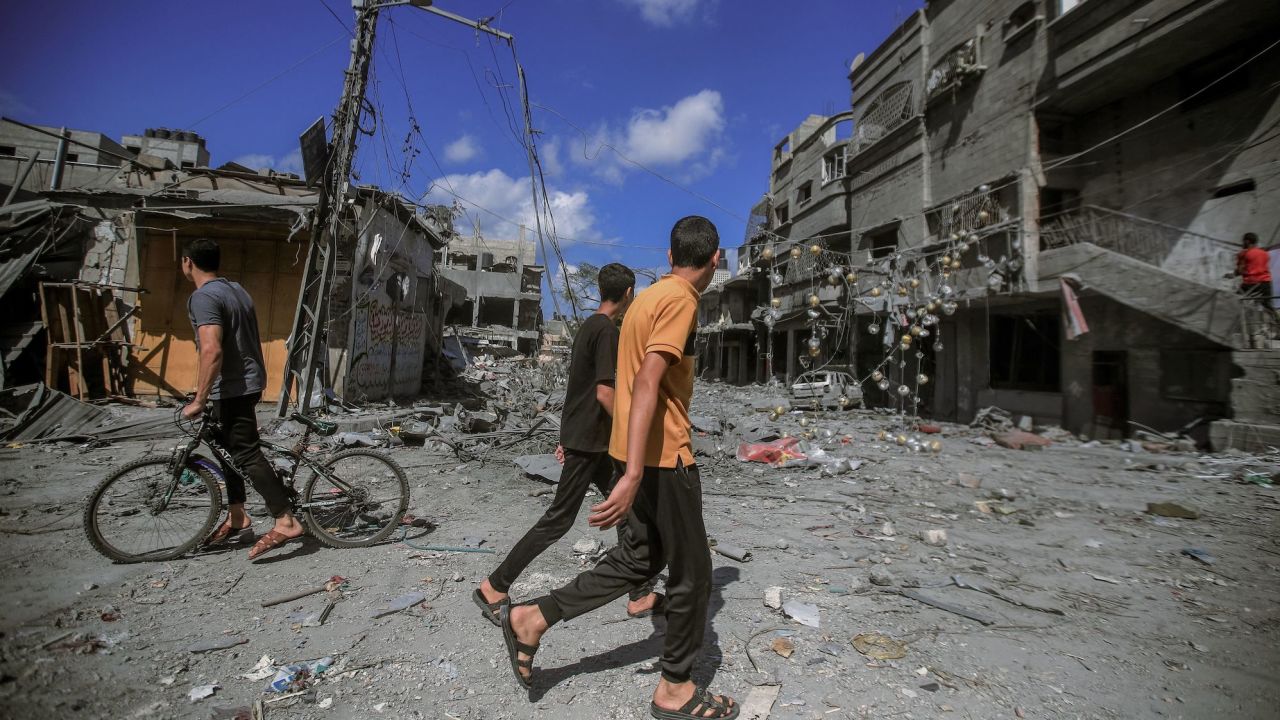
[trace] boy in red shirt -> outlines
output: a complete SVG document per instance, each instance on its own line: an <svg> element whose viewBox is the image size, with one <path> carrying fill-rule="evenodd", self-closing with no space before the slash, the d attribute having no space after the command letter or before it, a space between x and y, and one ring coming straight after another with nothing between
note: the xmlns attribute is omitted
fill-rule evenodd
<svg viewBox="0 0 1280 720"><path fill-rule="evenodd" d="M1264 309L1270 309L1272 293L1269 252L1258 247L1258 236L1251 232L1243 236L1244 249L1237 254L1237 274L1242 278L1241 292L1245 297L1258 299Z"/></svg>

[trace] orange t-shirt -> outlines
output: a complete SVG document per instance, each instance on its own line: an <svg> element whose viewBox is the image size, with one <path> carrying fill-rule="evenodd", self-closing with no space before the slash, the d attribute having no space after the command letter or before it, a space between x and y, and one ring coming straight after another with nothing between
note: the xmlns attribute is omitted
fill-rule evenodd
<svg viewBox="0 0 1280 720"><path fill-rule="evenodd" d="M1241 251L1238 255L1238 263L1243 284L1257 284L1266 283L1271 281L1269 252L1255 246Z"/></svg>
<svg viewBox="0 0 1280 720"><path fill-rule="evenodd" d="M628 446L627 437L634 382L645 356L651 352L660 352L679 358L679 362L668 367L659 385L657 404L646 443L644 465L648 467L675 468L680 460L687 466L694 465L688 409L693 388L695 335L699 294L689 282L670 273L638 295L626 313L620 331L612 429L609 450L611 457L626 463Z"/></svg>

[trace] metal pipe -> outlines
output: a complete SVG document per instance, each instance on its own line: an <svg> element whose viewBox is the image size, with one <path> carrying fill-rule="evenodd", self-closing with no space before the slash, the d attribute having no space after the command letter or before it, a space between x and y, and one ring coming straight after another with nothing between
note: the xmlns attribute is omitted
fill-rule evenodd
<svg viewBox="0 0 1280 720"><path fill-rule="evenodd" d="M64 127L60 129L59 142L57 146L50 184L50 190L57 190L61 189L63 173L65 165L67 152L68 142L70 135L69 131Z"/></svg>
<svg viewBox="0 0 1280 720"><path fill-rule="evenodd" d="M15 183L11 188L5 199L3 205L6 206L12 203L20 189L23 187L31 171L38 160L40 155L39 151L35 151L28 159Z"/></svg>

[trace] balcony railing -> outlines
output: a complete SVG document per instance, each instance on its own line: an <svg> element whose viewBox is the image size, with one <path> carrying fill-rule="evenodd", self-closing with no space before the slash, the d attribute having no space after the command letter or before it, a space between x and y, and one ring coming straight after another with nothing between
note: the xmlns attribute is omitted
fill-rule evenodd
<svg viewBox="0 0 1280 720"><path fill-rule="evenodd" d="M907 81L889 87L874 99L857 121L853 135L849 142L849 156L855 155L874 145L917 114L918 103L915 83Z"/></svg>
<svg viewBox="0 0 1280 720"><path fill-rule="evenodd" d="M1087 205L1077 211L1057 216L1043 222L1041 229L1041 246L1046 250L1086 242L1127 256L1188 280L1225 290L1234 290L1236 281L1227 277L1235 270L1238 246L1227 241L1156 221L1097 206Z"/></svg>

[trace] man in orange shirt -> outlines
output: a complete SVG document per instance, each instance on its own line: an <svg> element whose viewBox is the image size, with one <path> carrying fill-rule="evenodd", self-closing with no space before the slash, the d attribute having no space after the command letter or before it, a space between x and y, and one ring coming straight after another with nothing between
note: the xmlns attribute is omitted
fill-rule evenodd
<svg viewBox="0 0 1280 720"><path fill-rule="evenodd" d="M667 568L666 633L662 658L662 677L651 701L650 714L662 720L705 718L733 720L741 709L732 699L694 687L691 671L703 640L711 583L711 562L703 519L700 476L693 457L688 410L693 388L694 350L698 298L711 282L720 256L718 231L708 219L692 215L679 220L672 229L669 256L673 271L638 295L624 318L619 344L613 420L609 448L618 479L607 500L593 507L589 523L604 530L626 520L629 530L600 563L565 586L526 605L500 609L501 622L513 672L523 687L531 687L533 656L544 633L558 621L579 616L607 604Z"/></svg>
<svg viewBox="0 0 1280 720"><path fill-rule="evenodd" d="M1248 298L1256 298L1266 310L1271 310L1271 254L1258 246L1258 236L1252 233L1244 233L1244 248L1236 257L1236 274L1240 276L1240 294Z"/></svg>

